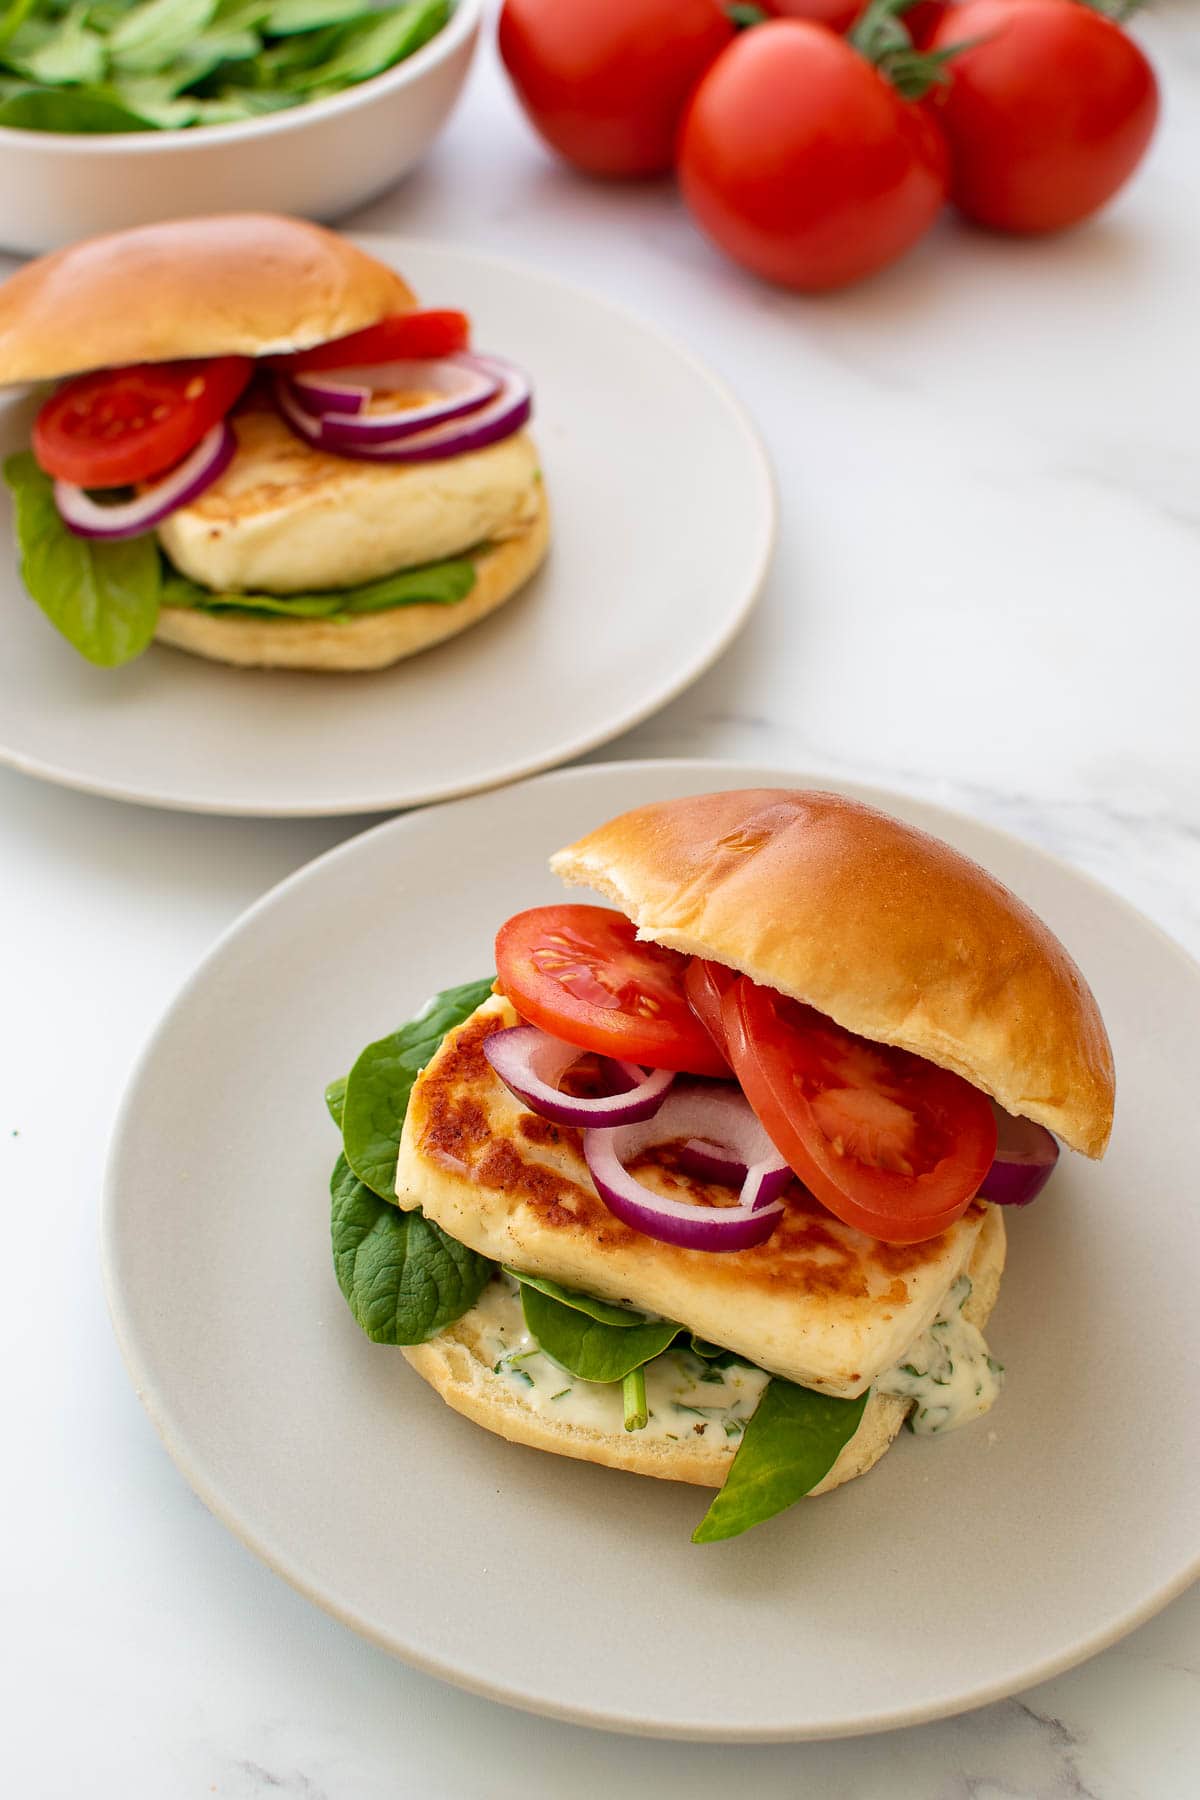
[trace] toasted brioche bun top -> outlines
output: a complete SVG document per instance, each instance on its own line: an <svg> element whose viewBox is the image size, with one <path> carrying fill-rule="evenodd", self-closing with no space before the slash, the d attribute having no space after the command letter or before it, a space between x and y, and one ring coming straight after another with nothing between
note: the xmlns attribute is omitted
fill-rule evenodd
<svg viewBox="0 0 1200 1800"><path fill-rule="evenodd" d="M348 334L413 307L415 297L398 275L342 238L306 221L276 215L241 213L164 222L92 238L30 262L0 287L0 384L58 377L96 368L234 354L255 356L301 349Z"/></svg>
<svg viewBox="0 0 1200 1800"><path fill-rule="evenodd" d="M1094 1158L1103 1154L1111 1131L1115 1079L1110 1044L1093 995L1067 951L1036 915L988 872L932 836L835 793L751 788L648 805L622 815L553 856L551 866L565 880L590 886L609 897L635 922L640 936L726 965L818 1009L861 1037L907 1049L961 1075L1010 1112L1042 1123L1071 1146Z"/></svg>

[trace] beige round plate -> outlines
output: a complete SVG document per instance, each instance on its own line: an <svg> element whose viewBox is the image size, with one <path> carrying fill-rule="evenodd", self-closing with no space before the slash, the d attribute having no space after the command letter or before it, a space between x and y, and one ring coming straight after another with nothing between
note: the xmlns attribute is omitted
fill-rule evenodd
<svg viewBox="0 0 1200 1800"><path fill-rule="evenodd" d="M174 1458L205 1503L279 1573L345 1623L426 1671L532 1711L628 1731L719 1740L790 1739L856 1733L929 1719L997 1698L1084 1659L1157 1610L1196 1574L1200 1465L1190 1374L1200 1363L1195 1183L1200 1062L1200 969L1145 920L1086 878L1000 832L899 796L848 789L944 836L986 864L1048 918L1092 979L1114 1039L1120 1086L1116 1135L1103 1165L1066 1155L1045 1199L1011 1221L1009 1266L988 1337L1009 1373L995 1412L943 1441L907 1436L868 1477L723 1545L690 1545L704 1494L507 1445L449 1411L394 1350L369 1344L352 1321L331 1272L326 1182L338 1147L321 1095L361 1046L410 1014L434 990L489 970L494 929L509 913L562 892L544 865L551 850L632 804L666 795L803 778L719 762L588 766L387 823L330 853L268 895L216 947L171 1008L135 1073L115 1132L102 1238L112 1312L132 1378Z"/></svg>
<svg viewBox="0 0 1200 1800"><path fill-rule="evenodd" d="M191 810L273 816L388 811L496 785L567 760L630 728L677 695L715 660L744 622L764 580L774 542L775 502L770 466L754 429L725 387L682 349L624 310L526 266L444 245L366 236L364 246L402 270L426 304L464 307L472 316L475 342L527 367L536 388L534 424L553 520L551 555L532 582L493 616L441 646L375 674L321 675L233 669L157 645L123 670L95 670L62 640L24 593L17 571L8 494L0 490L0 598L5 649L0 664L0 761L64 785L125 800ZM28 445L33 406L27 400L0 411L0 456Z"/></svg>

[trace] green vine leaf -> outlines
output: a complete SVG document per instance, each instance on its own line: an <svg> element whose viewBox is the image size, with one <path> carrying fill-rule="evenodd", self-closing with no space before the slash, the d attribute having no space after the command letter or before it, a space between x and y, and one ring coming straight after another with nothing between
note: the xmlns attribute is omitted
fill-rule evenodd
<svg viewBox="0 0 1200 1800"><path fill-rule="evenodd" d="M914 102L924 98L934 87L947 85L951 79L946 65L968 45L966 41L939 51L917 51L902 16L916 4L918 0L872 0L848 36L848 41L896 90L903 99Z"/></svg>

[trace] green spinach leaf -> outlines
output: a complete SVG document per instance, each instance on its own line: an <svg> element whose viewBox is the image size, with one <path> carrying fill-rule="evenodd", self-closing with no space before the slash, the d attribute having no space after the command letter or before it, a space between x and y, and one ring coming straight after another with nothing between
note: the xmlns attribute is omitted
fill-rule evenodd
<svg viewBox="0 0 1200 1800"><path fill-rule="evenodd" d="M93 4L89 8L89 22L92 28L107 35L123 16L131 10L141 0L93 0Z"/></svg>
<svg viewBox="0 0 1200 1800"><path fill-rule="evenodd" d="M228 123L265 115L289 108L294 103L286 94L259 91L249 86L234 84L220 86L214 95L203 94L198 100L200 115L198 123L205 124Z"/></svg>
<svg viewBox="0 0 1200 1800"><path fill-rule="evenodd" d="M552 1299L587 1316L596 1321L619 1328L628 1329L654 1322L647 1314L606 1301L576 1290L565 1287L541 1275L526 1273L504 1265L504 1271L524 1287L531 1287Z"/></svg>
<svg viewBox="0 0 1200 1800"><path fill-rule="evenodd" d="M118 133L153 129L153 123L100 90L89 88L30 87L0 102L0 125L29 130L68 133Z"/></svg>
<svg viewBox="0 0 1200 1800"><path fill-rule="evenodd" d="M833 1398L776 1377L770 1381L745 1429L724 1484L691 1537L695 1544L732 1538L784 1510L812 1490L829 1471L858 1427L870 1392L852 1400Z"/></svg>
<svg viewBox="0 0 1200 1800"><path fill-rule="evenodd" d="M114 65L130 72L155 73L165 68L187 50L210 24L217 0L144 0L120 18L109 36L108 47Z"/></svg>
<svg viewBox="0 0 1200 1800"><path fill-rule="evenodd" d="M88 133L187 127L254 117L329 96L390 67L417 50L447 23L452 0L410 0L404 5L380 6L359 0L0 0L0 123L26 129ZM457 593L414 596L430 603L453 603L469 586ZM378 605L409 604L409 599L381 600Z"/></svg>
<svg viewBox="0 0 1200 1800"><path fill-rule="evenodd" d="M14 495L16 534L21 556L21 573L26 589L56 627L81 654L98 666L115 667L140 655L152 640L158 617L162 558L152 535L109 543L79 538L67 530L54 505L52 483L27 451L6 458L3 475Z"/></svg>
<svg viewBox="0 0 1200 1800"><path fill-rule="evenodd" d="M327 1084L324 1097L327 1108L333 1121L340 1131L342 1126L344 1103L347 1084L347 1077L341 1077Z"/></svg>
<svg viewBox="0 0 1200 1800"><path fill-rule="evenodd" d="M714 1369L724 1369L735 1365L753 1368L758 1366L748 1358L698 1337L692 1333L687 1333L688 1346L694 1355L706 1362Z"/></svg>
<svg viewBox="0 0 1200 1800"><path fill-rule="evenodd" d="M603 1383L623 1381L630 1373L663 1352L680 1332L677 1323L667 1320L628 1326L610 1324L549 1296L539 1286L527 1285L522 1279L521 1296L526 1324L539 1345L554 1361L581 1379Z"/></svg>
<svg viewBox="0 0 1200 1800"><path fill-rule="evenodd" d="M409 570L403 570L374 582L347 591L344 596L344 610L351 615L380 611L403 605L418 604L454 605L466 597L476 583L475 563L462 557L453 560Z"/></svg>
<svg viewBox="0 0 1200 1800"><path fill-rule="evenodd" d="M494 1270L491 1262L446 1235L419 1211L403 1212L378 1197L355 1176L344 1156L339 1156L331 1180L331 1233L334 1265L339 1285L359 1326L373 1342L395 1345L420 1343L435 1335L473 1306Z"/></svg>
<svg viewBox="0 0 1200 1800"><path fill-rule="evenodd" d="M179 57L155 73L118 72L111 84L113 93L124 104L164 128L175 128L198 121L212 104L193 91L217 73L254 59L262 45L254 31L235 31L218 27L199 36Z"/></svg>
<svg viewBox="0 0 1200 1800"><path fill-rule="evenodd" d="M194 123L200 117L201 102L193 96L179 93L178 75L120 77L113 83L113 91L120 101L160 129L178 129Z"/></svg>
<svg viewBox="0 0 1200 1800"><path fill-rule="evenodd" d="M294 595L276 595L211 592L170 569L165 576L162 604L216 612L228 610L304 618L347 617L413 604L453 605L465 598L476 582L474 563L462 558L399 572L355 588Z"/></svg>
<svg viewBox="0 0 1200 1800"><path fill-rule="evenodd" d="M330 58L295 74L291 85L298 91L321 87L338 87L359 82L381 72L416 51L442 29L450 15L450 0L411 0L408 5L367 13L339 28Z"/></svg>
<svg viewBox="0 0 1200 1800"><path fill-rule="evenodd" d="M352 1169L370 1190L388 1200L395 1200L395 1176L399 1139L413 1083L448 1031L465 1020L490 994L494 978L489 977L442 991L418 1017L390 1035L368 1046L359 1056L347 1077L342 1115L345 1155Z"/></svg>
<svg viewBox="0 0 1200 1800"><path fill-rule="evenodd" d="M37 0L10 0L10 4L0 13L0 50L7 46L29 17L35 12Z"/></svg>
<svg viewBox="0 0 1200 1800"><path fill-rule="evenodd" d="M267 13L264 29L271 36L286 36L344 22L362 15L364 11L363 0L276 0Z"/></svg>
<svg viewBox="0 0 1200 1800"><path fill-rule="evenodd" d="M218 31L265 31L265 20L271 9L272 0L218 0L212 21L212 29Z"/></svg>
<svg viewBox="0 0 1200 1800"><path fill-rule="evenodd" d="M8 59L19 72L44 85L99 83L103 80L107 61L102 37L88 27L88 9L86 4L73 6L60 23L57 31L40 47L19 61L13 56Z"/></svg>

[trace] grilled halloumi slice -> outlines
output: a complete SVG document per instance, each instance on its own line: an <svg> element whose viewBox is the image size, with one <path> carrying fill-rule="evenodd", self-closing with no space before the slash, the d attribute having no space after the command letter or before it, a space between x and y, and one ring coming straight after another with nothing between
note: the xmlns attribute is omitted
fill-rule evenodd
<svg viewBox="0 0 1200 1800"><path fill-rule="evenodd" d="M971 1260L987 1212L975 1203L953 1227L927 1243L891 1247L840 1223L796 1186L786 1198L787 1211L771 1238L754 1249L718 1254L680 1249L638 1233L611 1214L592 1185L576 1130L552 1124L524 1108L493 1074L482 1051L487 1035L521 1021L505 998L493 996L447 1037L413 1088L402 1137L396 1184L401 1207L419 1207L451 1236L500 1263L679 1321L694 1332L802 1385L844 1397L858 1396L930 1326L951 1286ZM728 1190L638 1166L642 1181L683 1181L700 1201L728 1203Z"/></svg>
<svg viewBox="0 0 1200 1800"><path fill-rule="evenodd" d="M316 451L298 439L273 411L248 411L232 418L239 449L223 474L194 501L169 515L157 528L161 545L179 572L215 592L283 594L349 587L521 534L538 517L538 457L532 441L524 431L477 452L411 465L375 464Z"/></svg>

